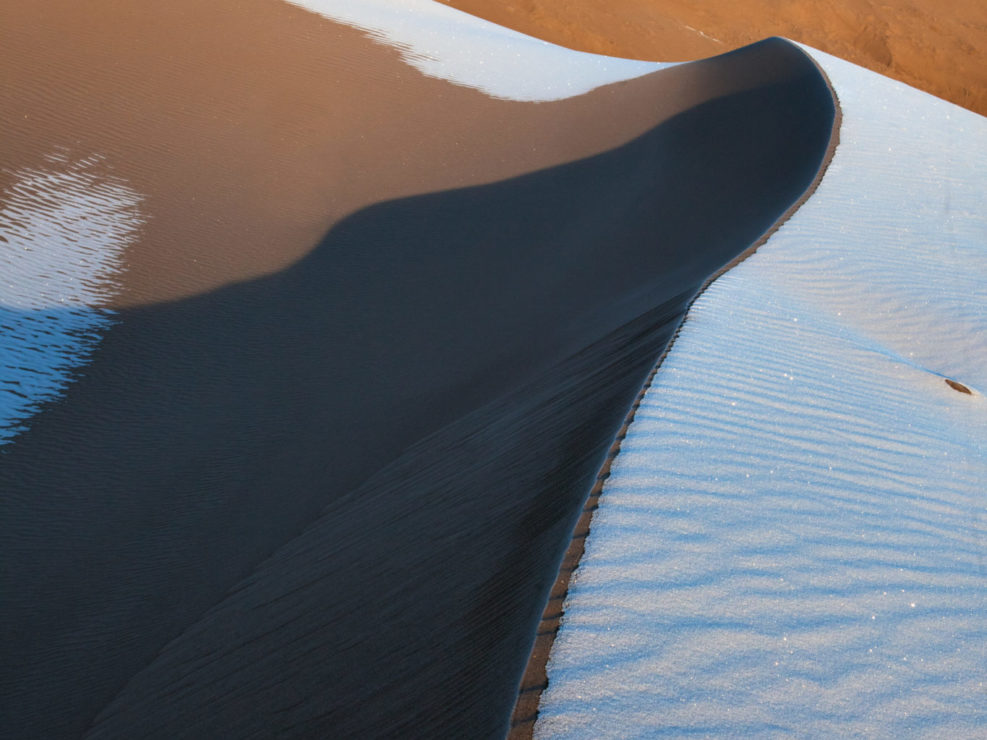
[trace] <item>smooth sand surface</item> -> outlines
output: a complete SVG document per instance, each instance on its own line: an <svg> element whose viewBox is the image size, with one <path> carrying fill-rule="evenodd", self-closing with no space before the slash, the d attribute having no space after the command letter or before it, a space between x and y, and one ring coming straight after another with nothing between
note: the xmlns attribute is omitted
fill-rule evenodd
<svg viewBox="0 0 987 740"><path fill-rule="evenodd" d="M439 0L448 5L514 29L568 47L612 56L665 61L682 61L703 58L775 35L798 41L861 65L987 116L987 4L979 0L961 0L945 3L934 0L794 0L740 0L736 2L703 3L680 0L517 0L493 3L486 0Z"/></svg>
<svg viewBox="0 0 987 740"><path fill-rule="evenodd" d="M139 194L143 224L104 300L114 322L59 399L49 400L0 453L0 587L4 600L0 646L0 735L14 737L236 737L275 730L285 736L498 736L506 727L539 615L581 505L635 394L702 280L758 238L812 182L829 141L834 107L825 82L802 52L780 39L551 103L514 103L420 74L388 46L301 9L275 2L78 3L49 0L0 7L4 188L57 151L64 162L83 161Z"/></svg>

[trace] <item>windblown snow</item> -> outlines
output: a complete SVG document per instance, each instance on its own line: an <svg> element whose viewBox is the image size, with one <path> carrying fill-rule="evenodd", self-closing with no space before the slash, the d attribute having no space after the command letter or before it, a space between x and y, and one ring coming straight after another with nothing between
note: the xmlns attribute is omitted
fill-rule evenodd
<svg viewBox="0 0 987 740"><path fill-rule="evenodd" d="M840 145L816 193L757 253L719 279L696 301L630 427L601 499L554 647L535 735L540 738L671 737L983 737L987 723L987 400L987 119L820 52L807 49L830 76L843 110Z"/></svg>

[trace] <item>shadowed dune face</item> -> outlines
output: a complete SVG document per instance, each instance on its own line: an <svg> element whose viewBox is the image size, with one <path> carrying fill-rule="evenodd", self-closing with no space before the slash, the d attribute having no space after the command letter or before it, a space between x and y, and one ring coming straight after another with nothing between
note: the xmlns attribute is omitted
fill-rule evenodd
<svg viewBox="0 0 987 740"><path fill-rule="evenodd" d="M7 4L2 12L13 43L4 49L4 177L28 170L60 146L68 162L95 155L106 176L139 194L142 224L99 307L114 321L60 400L51 400L0 453L3 620L0 735L53 737L238 736L279 728L286 735L434 736L451 729L489 737L504 731L540 610L579 507L632 398L693 293L707 276L759 237L812 182L830 138L834 102L810 60L789 44L774 40L709 62L676 68L556 103L516 104L419 74L365 35L284 4L258 2L141 7L105 2L82 11L69 2ZM44 309L57 321L60 307L10 307L18 321Z"/></svg>
<svg viewBox="0 0 987 740"><path fill-rule="evenodd" d="M987 116L987 6L979 0L958 0L945 4L931 0L897 0L888 3L871 0L803 0L794 1L760 0L713 4L670 0L523 0L495 3L480 0L439 0L448 5L536 37L575 49L621 57L678 61L703 58L775 35L801 42L899 80Z"/></svg>

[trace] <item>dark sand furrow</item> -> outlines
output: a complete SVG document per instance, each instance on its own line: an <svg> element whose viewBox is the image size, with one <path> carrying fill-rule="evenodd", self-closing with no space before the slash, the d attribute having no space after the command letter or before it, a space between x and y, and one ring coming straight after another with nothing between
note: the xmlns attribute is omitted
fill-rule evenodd
<svg viewBox="0 0 987 740"><path fill-rule="evenodd" d="M687 302L704 279L762 233L813 180L828 139L833 105L817 71L797 49L778 40L552 104L515 104L422 76L363 35L285 5L257 1L239 5L178 3L146 10L106 1L84 19L73 4L53 2L6 5L27 45L5 51L5 165L22 168L68 137L145 195L148 220L141 242L129 251L114 325L63 398L48 405L0 456L3 628L0 632L0 736L245 736L274 727L288 735L494 736L504 732L538 617L578 510L623 416ZM32 65L28 49L48 45L78 24L48 65ZM289 153L263 131L271 124L294 142ZM184 55L177 76L166 58L177 43ZM330 94L346 105L306 105ZM450 151L451 137L463 137L471 146Z"/></svg>

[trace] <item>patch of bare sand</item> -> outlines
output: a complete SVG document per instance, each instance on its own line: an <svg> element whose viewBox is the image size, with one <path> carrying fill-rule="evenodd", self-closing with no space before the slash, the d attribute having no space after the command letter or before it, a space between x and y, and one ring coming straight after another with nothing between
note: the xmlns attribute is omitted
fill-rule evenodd
<svg viewBox="0 0 987 740"><path fill-rule="evenodd" d="M987 4L979 0L956 0L947 4L926 0L795 0L743 0L733 3L696 3L683 0L514 0L494 4L484 0L438 0L446 4L497 23L570 48L615 56L666 61L684 61L707 57L775 35L802 42L918 88L987 116Z"/></svg>

